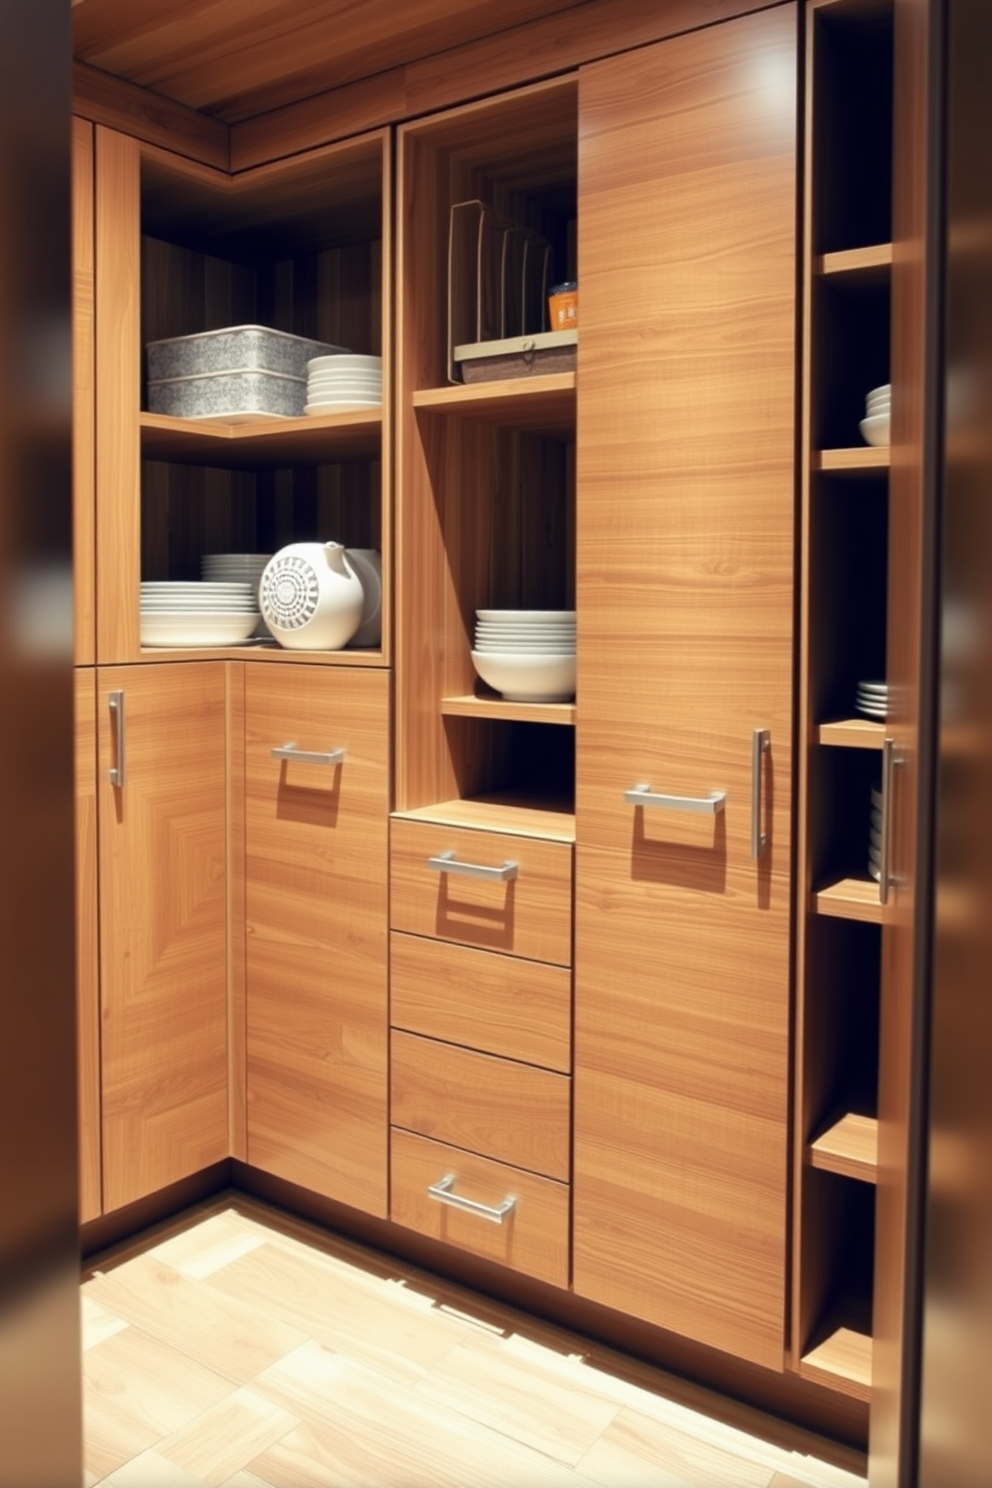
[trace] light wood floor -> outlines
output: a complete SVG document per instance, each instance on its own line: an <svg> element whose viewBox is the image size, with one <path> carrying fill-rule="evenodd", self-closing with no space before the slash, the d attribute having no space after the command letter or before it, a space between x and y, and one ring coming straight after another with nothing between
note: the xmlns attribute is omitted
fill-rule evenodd
<svg viewBox="0 0 992 1488"><path fill-rule="evenodd" d="M665 1376L639 1366L618 1368L609 1352L410 1268L337 1240L238 1195L214 1202L88 1271L82 1286L85 1406L85 1484L118 1488L325 1488L751 1488L864 1488L865 1479L817 1454L818 1443L746 1411L717 1421L697 1409L664 1396Z"/></svg>

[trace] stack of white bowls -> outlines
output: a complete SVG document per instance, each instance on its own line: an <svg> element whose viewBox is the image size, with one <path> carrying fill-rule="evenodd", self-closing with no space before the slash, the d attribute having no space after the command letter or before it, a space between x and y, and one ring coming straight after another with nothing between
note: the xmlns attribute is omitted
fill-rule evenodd
<svg viewBox="0 0 992 1488"><path fill-rule="evenodd" d="M876 882L881 880L881 863L882 795L878 789L872 786L871 795L871 826L870 833L868 870L870 875Z"/></svg>
<svg viewBox="0 0 992 1488"><path fill-rule="evenodd" d="M257 598L261 575L272 555L252 553L218 553L201 556L200 563L201 578L206 581L247 583L251 584L253 592ZM260 618L255 633L256 638L264 639L272 637L264 618Z"/></svg>
<svg viewBox="0 0 992 1488"><path fill-rule="evenodd" d="M260 618L257 595L250 582L199 582L149 581L141 583L140 604L140 638L143 645L160 647L219 646L242 644L250 638Z"/></svg>
<svg viewBox="0 0 992 1488"><path fill-rule="evenodd" d="M867 443L874 446L889 446L890 439L891 385L887 384L871 390L866 396L866 417L860 421L860 430Z"/></svg>
<svg viewBox="0 0 992 1488"><path fill-rule="evenodd" d="M343 353L312 358L307 364L307 393L306 414L314 416L357 408L381 406L382 400L382 359L378 356Z"/></svg>
<svg viewBox="0 0 992 1488"><path fill-rule="evenodd" d="M885 722L888 711L888 684L883 681L860 681L857 686L856 702L858 711L874 719Z"/></svg>
<svg viewBox="0 0 992 1488"><path fill-rule="evenodd" d="M471 654L477 674L507 700L526 702L566 702L574 696L576 681L576 611L478 610L474 648Z"/></svg>

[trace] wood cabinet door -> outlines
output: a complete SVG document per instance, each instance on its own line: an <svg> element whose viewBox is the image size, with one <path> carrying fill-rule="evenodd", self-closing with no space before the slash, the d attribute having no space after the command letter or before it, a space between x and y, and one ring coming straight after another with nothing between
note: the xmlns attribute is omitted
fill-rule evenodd
<svg viewBox="0 0 992 1488"><path fill-rule="evenodd" d="M579 184L580 362L578 382L578 603L574 1280L577 1293L764 1366L782 1368L784 1343L790 992L790 839L795 471L797 13L791 4L701 30L587 68L580 76ZM624 793L641 784L656 794L703 800L725 791L725 808L715 814L629 804ZM771 748L763 757L759 827L768 840L758 860L751 857L753 732L770 729Z"/></svg>
<svg viewBox="0 0 992 1488"><path fill-rule="evenodd" d="M103 668L97 670L100 936L104 1177L104 1208L111 1211L227 1157L225 671L223 663L204 662ZM123 717L110 705L113 697L123 701Z"/></svg>
<svg viewBox="0 0 992 1488"><path fill-rule="evenodd" d="M100 1025L97 886L98 882L96 730L96 675L92 668L75 669L75 828L77 1047L79 1147L79 1219L84 1224L102 1213L100 1105Z"/></svg>
<svg viewBox="0 0 992 1488"><path fill-rule="evenodd" d="M245 668L245 853L247 945L247 1150L249 1163L287 1180L381 1217L386 1215L388 1131L387 1080L387 831L389 804L389 676L381 671L302 666ZM289 745L314 758L274 758L272 750Z"/></svg>

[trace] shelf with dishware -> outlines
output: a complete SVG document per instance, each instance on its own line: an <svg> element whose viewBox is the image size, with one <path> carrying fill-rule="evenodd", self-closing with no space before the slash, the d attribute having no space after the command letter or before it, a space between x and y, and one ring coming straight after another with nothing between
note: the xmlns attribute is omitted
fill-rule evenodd
<svg viewBox="0 0 992 1488"><path fill-rule="evenodd" d="M328 413L318 417L217 421L211 422L143 412L139 417L141 452L144 459L231 469L281 468L335 461L378 460L381 446L383 414L381 408Z"/></svg>

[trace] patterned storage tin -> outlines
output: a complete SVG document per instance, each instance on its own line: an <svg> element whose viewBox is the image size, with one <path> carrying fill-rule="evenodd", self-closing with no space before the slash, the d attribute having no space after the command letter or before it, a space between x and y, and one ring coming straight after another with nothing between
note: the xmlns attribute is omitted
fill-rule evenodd
<svg viewBox="0 0 992 1488"><path fill-rule="evenodd" d="M148 383L148 406L150 412L184 418L228 417L268 415L288 417L303 417L307 395L307 379L263 371L240 369L204 375L181 377Z"/></svg>
<svg viewBox="0 0 992 1488"><path fill-rule="evenodd" d="M261 371L306 378L306 362L314 357L348 351L346 348L256 325L243 325L192 335L154 341L147 344L148 380L152 382L223 372Z"/></svg>

